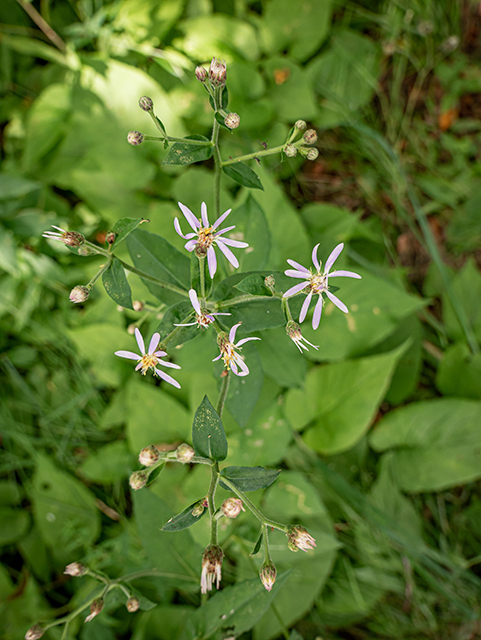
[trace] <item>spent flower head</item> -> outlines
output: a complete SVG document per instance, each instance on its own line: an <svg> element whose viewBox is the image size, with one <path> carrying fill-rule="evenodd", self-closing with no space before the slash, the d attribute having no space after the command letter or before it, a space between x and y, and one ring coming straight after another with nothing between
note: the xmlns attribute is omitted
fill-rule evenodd
<svg viewBox="0 0 481 640"><path fill-rule="evenodd" d="M189 289L189 297L191 301L193 308L195 312L195 318L194 322L179 324L175 324L175 326L192 326L196 325L200 328L206 328L215 321L215 316L222 315L224 316L232 314L228 313L210 312L202 309L196 292L194 289Z"/></svg>
<svg viewBox="0 0 481 640"><path fill-rule="evenodd" d="M64 574L76 577L81 577L87 573L88 569L85 565L79 562L73 562L65 567Z"/></svg>
<svg viewBox="0 0 481 640"><path fill-rule="evenodd" d="M305 551L312 550L317 546L315 540L307 531L304 527L297 525L290 527L287 534L288 540L288 548L292 551L298 551L299 549Z"/></svg>
<svg viewBox="0 0 481 640"><path fill-rule="evenodd" d="M175 387L180 388L180 384L169 375L157 368L158 365L171 368L180 369L181 367L173 363L163 361L160 359L168 354L164 351L156 351L158 345L160 340L160 333L154 333L150 341L148 352L146 352L143 338L138 328L135 328L135 335L141 354L136 354L132 352L123 350L115 352L117 356L138 361L135 371L140 370L143 376L149 369L153 369L154 374Z"/></svg>
<svg viewBox="0 0 481 640"><path fill-rule="evenodd" d="M72 303L76 303L76 304L85 302L89 298L90 292L90 287L82 285L76 285L71 291L69 295L69 299Z"/></svg>
<svg viewBox="0 0 481 640"><path fill-rule="evenodd" d="M217 337L217 342L220 349L220 355L213 359L214 362L222 358L224 361L226 368L230 368L235 375L242 377L249 374L249 370L242 356L237 351L241 346L249 341L256 340L260 340L260 338L256 337L243 338L236 343L234 343L236 332L241 323L238 323L231 328L228 335L224 332L220 332Z"/></svg>
<svg viewBox="0 0 481 640"><path fill-rule="evenodd" d="M260 571L260 578L263 585L267 591L271 591L272 588L275 582L277 573L275 565L271 561L266 560L263 564Z"/></svg>
<svg viewBox="0 0 481 640"><path fill-rule="evenodd" d="M85 237L80 233L76 231L68 231L64 230L59 227L52 225L53 228L58 230L56 232L52 231L46 231L41 235L47 239L59 241L66 245L74 248L82 246L85 242Z"/></svg>
<svg viewBox="0 0 481 640"><path fill-rule="evenodd" d="M301 353L303 349L307 351L309 350L306 344L312 347L317 350L319 349L319 346L314 345L307 340L302 334L300 326L294 321L289 321L286 326L286 331L287 335L291 338Z"/></svg>
<svg viewBox="0 0 481 640"><path fill-rule="evenodd" d="M319 325L324 302L323 297L323 293L340 309L345 313L348 313L348 309L345 304L329 291L328 280L330 278L342 276L360 279L360 275L350 271L341 270L330 272L332 266L344 247L344 243L339 243L331 253L328 258L325 265L324 271L321 270L321 264L317 257L318 243L314 248L312 252L312 260L316 271L309 269L292 260L286 260L295 269L289 269L285 271L285 275L295 278L300 278L305 281L295 285L283 294L283 297L290 297L302 292L307 294L301 309L298 322L302 323L306 316L313 296L318 294L318 300L315 307L312 323L313 329L317 329Z"/></svg>
<svg viewBox="0 0 481 640"><path fill-rule="evenodd" d="M217 590L219 588L221 577L221 570L224 553L218 545L209 545L203 553L201 579L201 593L204 594L211 591L215 580Z"/></svg>
<svg viewBox="0 0 481 640"><path fill-rule="evenodd" d="M25 640L38 640L43 636L45 632L44 628L39 625L40 624L36 624L30 628L25 635Z"/></svg>
<svg viewBox="0 0 481 640"><path fill-rule="evenodd" d="M103 598L97 598L91 603L90 610L90 614L85 618L85 622L89 622L101 612L104 606L104 602Z"/></svg>
<svg viewBox="0 0 481 640"><path fill-rule="evenodd" d="M222 230L217 230L230 213L231 209L223 213L211 226L207 216L207 208L204 202L201 206L201 219L196 218L190 209L179 202L178 204L193 231L184 235L181 230L178 218L175 218L174 223L175 230L180 236L188 241L184 246L190 252L195 251L197 256L202 257L207 256L209 272L212 279L217 271L217 261L214 247L216 246L220 249L227 259L235 268L239 267L238 260L229 248L229 246L237 248L245 248L249 246L247 243L223 237L224 234L234 229L235 225Z"/></svg>

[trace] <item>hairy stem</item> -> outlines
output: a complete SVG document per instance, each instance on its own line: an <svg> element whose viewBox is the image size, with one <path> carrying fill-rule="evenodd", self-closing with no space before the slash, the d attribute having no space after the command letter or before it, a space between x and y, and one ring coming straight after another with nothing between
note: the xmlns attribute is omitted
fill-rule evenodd
<svg viewBox="0 0 481 640"><path fill-rule="evenodd" d="M178 294L188 298L188 292L175 285L160 280L148 274L117 258L120 262L124 268L138 276L143 279L151 282L157 285L162 288L170 290Z"/></svg>
<svg viewBox="0 0 481 640"><path fill-rule="evenodd" d="M222 162L219 147L219 134L220 126L214 116L214 121L211 140L214 147L214 161L215 165L214 184L214 204L215 220L220 216L220 189ZM216 88L214 94L214 106L215 114L219 110L222 88Z"/></svg>

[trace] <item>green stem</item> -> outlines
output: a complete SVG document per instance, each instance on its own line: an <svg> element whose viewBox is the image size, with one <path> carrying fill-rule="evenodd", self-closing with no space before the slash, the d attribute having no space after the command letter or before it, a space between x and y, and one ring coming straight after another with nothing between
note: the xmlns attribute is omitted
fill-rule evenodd
<svg viewBox="0 0 481 640"><path fill-rule="evenodd" d="M145 280L152 282L162 288L168 289L178 294L188 298L189 297L188 292L175 285L162 281L148 274L117 258L120 262L124 268ZM112 257L115 257L112 253Z"/></svg>
<svg viewBox="0 0 481 640"><path fill-rule="evenodd" d="M282 307L285 314L288 320L288 322L294 322L290 309L289 305L288 300L287 298L282 298Z"/></svg>
<svg viewBox="0 0 481 640"><path fill-rule="evenodd" d="M88 247L94 251L95 253L103 255L109 257L110 255L109 251L102 248L86 240L85 239L84 245Z"/></svg>
<svg viewBox="0 0 481 640"><path fill-rule="evenodd" d="M197 146L204 146L209 147L213 146L212 141L206 141L187 138L180 138L168 136L164 137L158 136L152 136L144 135L144 141L158 141L172 143L178 142L183 143L191 143Z"/></svg>
<svg viewBox="0 0 481 640"><path fill-rule="evenodd" d="M211 520L211 545L218 545L217 527L218 525L217 520L215 517L215 508L214 499L218 481L219 475L219 467L216 461L211 468L211 481L207 497L208 503L209 513Z"/></svg>
<svg viewBox="0 0 481 640"><path fill-rule="evenodd" d="M130 582L140 578L147 577L154 577L171 578L169 579L188 581L197 583L197 576L184 575L167 572L160 571L156 569L152 569L150 570L140 570L131 574L127 574L119 578L112 582L116 583L121 582Z"/></svg>
<svg viewBox="0 0 481 640"><path fill-rule="evenodd" d="M102 266L97 273L90 281L86 286L89 288L93 287L93 286L102 275L111 265L112 261L109 257L109 259L106 264L102 265Z"/></svg>
<svg viewBox="0 0 481 640"><path fill-rule="evenodd" d="M267 156L275 154L282 152L286 145L285 144L269 149L264 149L257 152L252 153L241 156L221 162L221 166L223 167L238 163L239 162L244 162L249 160L258 158L263 156ZM292 143L296 146L301 146L297 143Z"/></svg>
<svg viewBox="0 0 481 640"><path fill-rule="evenodd" d="M176 334L180 332L180 330L184 327L178 326L176 326L159 344L159 349L163 349L168 343L168 342L174 338ZM183 320L181 324L185 324L188 320L192 318L192 312L190 312Z"/></svg>
<svg viewBox="0 0 481 640"><path fill-rule="evenodd" d="M230 371L228 370L222 378L222 383L217 404L216 409L217 412L220 418L222 415L228 391L230 379Z"/></svg>
<svg viewBox="0 0 481 640"><path fill-rule="evenodd" d="M220 216L220 194L221 170L223 165L219 148L219 136L220 126L215 117L214 116L214 121L211 141L214 146L214 161L215 165L214 184L214 206L215 220ZM216 114L218 111L222 88L216 88L214 94L214 110Z"/></svg>
<svg viewBox="0 0 481 640"><path fill-rule="evenodd" d="M244 295L228 299L215 304L215 308L218 310L226 308L247 302L261 301L263 300L282 299L282 294L273 294L272 296L262 295L251 295L247 294Z"/></svg>
<svg viewBox="0 0 481 640"><path fill-rule="evenodd" d="M271 562L271 561L268 538L268 530L267 526L263 526L263 537L265 556L265 561Z"/></svg>
<svg viewBox="0 0 481 640"><path fill-rule="evenodd" d="M281 531L287 534L289 526L269 519L264 516L243 492L238 489L235 484L226 477L222 475L222 482L229 487L232 492L235 493L252 512L253 514L263 525L272 527Z"/></svg>
<svg viewBox="0 0 481 640"><path fill-rule="evenodd" d="M205 302L205 257L203 256L204 257L199 257L199 272L200 280L201 300L201 309Z"/></svg>

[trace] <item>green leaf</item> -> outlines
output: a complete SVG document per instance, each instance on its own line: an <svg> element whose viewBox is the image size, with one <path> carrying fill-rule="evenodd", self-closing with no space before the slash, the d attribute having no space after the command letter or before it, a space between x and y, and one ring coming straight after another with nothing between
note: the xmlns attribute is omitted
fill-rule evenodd
<svg viewBox="0 0 481 640"><path fill-rule="evenodd" d="M240 490L245 492L250 491L255 491L259 489L265 489L275 481L279 474L280 470L265 469L264 467L252 467L230 466L222 469L220 473L220 484L224 489L231 490L222 480L223 476L233 483Z"/></svg>
<svg viewBox="0 0 481 640"><path fill-rule="evenodd" d="M271 236L266 216L262 208L254 198L251 193L248 193L247 199L240 207L236 207L233 214L236 221L236 235L242 233L242 239L250 245L247 249L237 252L241 271L247 271L263 269L268 265L271 248Z"/></svg>
<svg viewBox="0 0 481 640"><path fill-rule="evenodd" d="M0 507L0 547L17 541L24 537L28 530L30 525L30 518L27 512L17 509L6 507Z"/></svg>
<svg viewBox="0 0 481 640"><path fill-rule="evenodd" d="M232 130L228 129L230 128L225 125L225 117L223 116L218 112L216 112L214 118L215 116L215 119L221 127L231 132L232 134ZM210 98L210 99L213 104L212 98Z"/></svg>
<svg viewBox="0 0 481 640"><path fill-rule="evenodd" d="M476 399L481 399L481 354L473 354L465 343L458 343L449 348L445 353L439 365L436 377L436 385L443 395L454 396Z"/></svg>
<svg viewBox="0 0 481 640"><path fill-rule="evenodd" d="M256 347L251 343L247 343L242 348L242 357L244 357L249 370L249 375L242 377L231 374L231 378L226 401L226 407L241 427L246 425L253 410L259 398L264 380L264 375L260 358ZM239 336L239 331L236 337L236 340Z"/></svg>
<svg viewBox="0 0 481 640"><path fill-rule="evenodd" d="M67 57L54 47L47 44L36 39L18 35L13 35L2 33L2 44L22 54L45 60L64 66L69 66ZM73 57L73 52L70 53Z"/></svg>
<svg viewBox="0 0 481 640"><path fill-rule="evenodd" d="M32 181L20 176L11 175L6 173L0 173L0 201L21 198L34 191L39 191L41 188L41 184L37 182Z"/></svg>
<svg viewBox="0 0 481 640"><path fill-rule="evenodd" d="M481 402L472 400L458 399L437 399L427 401L417 402L395 410L386 415L378 424L370 439L370 444L377 452L392 449L391 469L395 482L401 490L413 492L437 491L474 481L481 477L481 468L479 462L481 455Z"/></svg>
<svg viewBox="0 0 481 640"><path fill-rule="evenodd" d="M200 638L217 638L220 631L228 628L230 635L236 637L249 630L258 622L269 608L278 591L285 582L291 572L287 571L278 575L275 584L270 592L266 591L258 577L241 582L233 586L229 586L216 593L202 606L197 609L189 619L180 640L194 640Z"/></svg>
<svg viewBox="0 0 481 640"><path fill-rule="evenodd" d="M133 493L134 517L138 532L151 566L156 566L160 572L164 573L163 579L176 588L198 590L200 581L200 558L203 550L196 544L187 530L179 532L174 536L162 531L163 524L172 516L172 512L163 501L149 489L145 489Z"/></svg>
<svg viewBox="0 0 481 640"><path fill-rule="evenodd" d="M153 118L157 123L162 133L166 136L166 130L164 125L162 121L154 114L153 113Z"/></svg>
<svg viewBox="0 0 481 640"><path fill-rule="evenodd" d="M304 436L304 441L316 451L331 455L345 451L355 445L368 429L387 390L393 372L398 361L404 352L405 346L392 352L367 358L326 365L312 369L306 377L305 390L292 389L287 395L285 409L287 418L294 429L300 430L313 423Z"/></svg>
<svg viewBox="0 0 481 640"><path fill-rule="evenodd" d="M222 421L206 395L199 406L195 414L192 431L192 437L193 445L196 455L211 459L218 462L223 460L227 457L228 447L227 441Z"/></svg>
<svg viewBox="0 0 481 640"><path fill-rule="evenodd" d="M161 321L157 327L156 331L160 333L161 341L170 333L175 329L174 324L183 324L194 321L194 317L192 305L189 300L184 302L180 302L170 307L165 313ZM182 344L199 336L201 332L197 324L192 326L178 327L179 331L175 335L169 342L169 347L171 348Z"/></svg>
<svg viewBox="0 0 481 640"><path fill-rule="evenodd" d="M119 305L133 310L130 285L128 283L124 268L121 263L117 258L113 258L111 265L102 275L102 281L108 295Z"/></svg>
<svg viewBox="0 0 481 640"><path fill-rule="evenodd" d="M197 145L189 142L183 143L178 142L173 144L168 154L162 164L165 165L186 165L207 160L213 155L213 146ZM201 141L208 142L208 139L200 135L194 134L188 137L191 141L193 139Z"/></svg>
<svg viewBox="0 0 481 640"><path fill-rule="evenodd" d="M262 528L258 538L253 550L250 555L251 556L256 556L259 551L261 547L263 539L264 533Z"/></svg>
<svg viewBox="0 0 481 640"><path fill-rule="evenodd" d="M222 169L226 175L236 182L248 188L263 190L263 187L257 174L248 166L241 162L238 162L232 165L223 166Z"/></svg>
<svg viewBox="0 0 481 640"><path fill-rule="evenodd" d="M85 477L91 481L99 483L112 483L127 478L133 470L133 466L134 458L127 449L125 441L120 441L107 444L101 447L94 452L90 453L88 457L81 465L80 470Z"/></svg>
<svg viewBox="0 0 481 640"><path fill-rule="evenodd" d="M242 279L239 283L234 286L242 292L253 294L251 295L261 295L268 296L272 295L271 291L264 285L265 277L258 274L252 274Z"/></svg>
<svg viewBox="0 0 481 640"><path fill-rule="evenodd" d="M111 231L116 234L115 240L112 246L115 248L122 242L126 239L129 234L133 231L141 224L150 221L143 218L122 218L116 222Z"/></svg>
<svg viewBox="0 0 481 640"><path fill-rule="evenodd" d="M198 515L193 515L192 510L196 507L203 502L204 498L201 498L190 505L179 514L173 517L162 527L161 531L168 532L177 532L188 528L197 523L208 512L208 508L203 508L203 511Z"/></svg>
<svg viewBox="0 0 481 640"><path fill-rule="evenodd" d="M53 552L59 561L65 561L77 555L96 540L100 532L100 513L97 507L95 497L81 482L70 475L59 470L45 456L39 456L31 494L36 522L44 542Z"/></svg>
<svg viewBox="0 0 481 640"><path fill-rule="evenodd" d="M451 283L453 291L456 295L458 302L464 309L468 322L472 329L478 341L481 342L481 274L474 261L471 257L466 262L461 271L454 276ZM442 297L443 305L443 318L448 336L456 340L461 341L465 339L464 333L462 329L448 295L445 292Z"/></svg>
<svg viewBox="0 0 481 640"><path fill-rule="evenodd" d="M262 339L256 346L262 361L262 365L266 375L283 387L301 387L304 383L305 376L307 371L308 362L300 353L293 341L287 336L285 328L284 327L266 331L262 333Z"/></svg>
<svg viewBox="0 0 481 640"><path fill-rule="evenodd" d="M153 277L183 288L187 291L190 287L190 261L188 257L176 249L161 236L137 229L128 236L126 242L130 255L135 267ZM144 279L145 284L151 293L161 300L167 300L173 302L179 301L179 295L169 291L154 283Z"/></svg>

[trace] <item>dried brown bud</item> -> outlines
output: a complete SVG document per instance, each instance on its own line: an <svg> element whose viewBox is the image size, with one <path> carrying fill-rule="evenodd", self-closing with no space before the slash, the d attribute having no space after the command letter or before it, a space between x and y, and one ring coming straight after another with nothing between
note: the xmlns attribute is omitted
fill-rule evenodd
<svg viewBox="0 0 481 640"><path fill-rule="evenodd" d="M105 242L110 245L111 245L115 242L116 236L117 235L113 232L109 232L106 236L105 238Z"/></svg>
<svg viewBox="0 0 481 640"><path fill-rule="evenodd" d="M312 550L316 546L315 540L307 531L304 527L298 525L294 526L291 526L287 534L288 540L288 548L292 551L297 551L300 549L304 551Z"/></svg>
<svg viewBox="0 0 481 640"><path fill-rule="evenodd" d="M149 446L142 449L139 455L139 460L140 464L146 467L152 466L157 463L160 457L160 453L158 449L153 445L149 445Z"/></svg>
<svg viewBox="0 0 481 640"><path fill-rule="evenodd" d="M79 562L73 562L65 567L64 574L76 577L80 577L86 574L87 570L88 570L86 566Z"/></svg>
<svg viewBox="0 0 481 640"><path fill-rule="evenodd" d="M219 588L221 577L221 570L224 553L218 545L209 545L204 551L202 563L201 582L201 593L205 593L212 590L214 580L216 583L216 588Z"/></svg>
<svg viewBox="0 0 481 640"><path fill-rule="evenodd" d="M139 105L141 109L147 112L148 112L152 111L153 107L153 102L151 98L147 96L144 96L139 99Z"/></svg>
<svg viewBox="0 0 481 640"><path fill-rule="evenodd" d="M132 131L128 133L127 139L128 143L134 146L140 145L144 140L144 136L145 135L140 132L136 131Z"/></svg>
<svg viewBox="0 0 481 640"><path fill-rule="evenodd" d="M104 606L104 602L103 598L97 598L91 603L90 610L90 614L85 618L85 622L89 622L101 612Z"/></svg>
<svg viewBox="0 0 481 640"><path fill-rule="evenodd" d="M129 612L135 612L139 609L140 605L140 602L138 598L134 596L132 596L127 600L126 607Z"/></svg>
<svg viewBox="0 0 481 640"><path fill-rule="evenodd" d="M81 285L78 285L72 289L70 293L69 298L72 303L81 303L86 301L89 297L90 291L89 287Z"/></svg>

